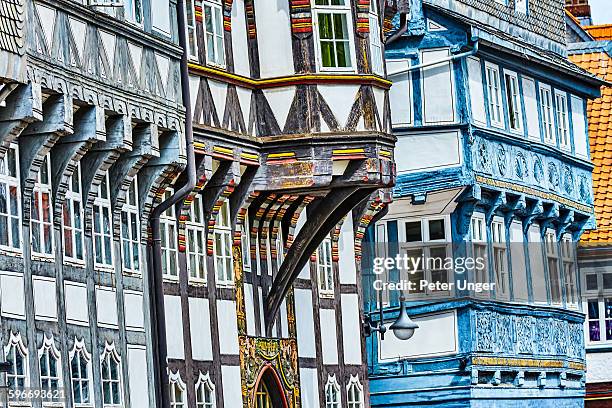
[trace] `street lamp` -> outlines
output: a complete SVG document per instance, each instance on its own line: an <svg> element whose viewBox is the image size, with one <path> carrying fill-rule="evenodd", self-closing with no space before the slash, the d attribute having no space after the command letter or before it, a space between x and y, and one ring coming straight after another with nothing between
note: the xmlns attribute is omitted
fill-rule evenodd
<svg viewBox="0 0 612 408"><path fill-rule="evenodd" d="M407 313L406 309L404 305L405 298L402 294L400 298L400 314L394 323L389 327L397 338L401 340L407 340L413 337L415 330L419 327L415 322L411 320ZM366 315L366 319L364 323L364 330L366 337L371 335L374 332L379 332L381 340L383 340L387 329L383 322L384 321L383 310L380 306L380 315L379 322L372 324L370 317Z"/></svg>

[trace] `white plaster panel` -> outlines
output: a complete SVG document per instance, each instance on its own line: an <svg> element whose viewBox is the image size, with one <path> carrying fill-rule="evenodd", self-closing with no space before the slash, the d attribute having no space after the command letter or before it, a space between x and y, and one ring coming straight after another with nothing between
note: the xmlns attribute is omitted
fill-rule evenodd
<svg viewBox="0 0 612 408"><path fill-rule="evenodd" d="M529 137L540 140L540 128L538 112L537 95L535 80L523 76L522 81L525 108L527 119L527 128Z"/></svg>
<svg viewBox="0 0 612 408"><path fill-rule="evenodd" d="M317 370L312 368L300 368L299 372L300 374L301 402L302 408L320 408L319 401L318 378Z"/></svg>
<svg viewBox="0 0 612 408"><path fill-rule="evenodd" d="M589 154L589 146L587 136L584 105L584 100L575 96L571 96L571 102L573 129L575 152L577 156L584 158L588 158Z"/></svg>
<svg viewBox="0 0 612 408"><path fill-rule="evenodd" d="M526 269L526 263L523 239L522 223L518 221L513 221L510 227L510 239L512 263L513 291L514 299L518 301L528 301L528 293Z"/></svg>
<svg viewBox="0 0 612 408"><path fill-rule="evenodd" d="M390 59L386 61L387 64L388 78L394 82L389 92L390 103L391 107L391 119L394 126L408 125L412 123L412 95L411 76L409 72L400 72L408 69L410 65L410 61L406 59Z"/></svg>
<svg viewBox="0 0 612 408"><path fill-rule="evenodd" d="M259 316L262 317L264 316L263 301L263 292L261 287L258 287L259 305ZM265 320L264 318L260 318L260 327L261 333L265 333Z"/></svg>
<svg viewBox="0 0 612 408"><path fill-rule="evenodd" d="M355 100L359 87L354 85L341 86L335 85L319 85L316 87L330 108L341 127L346 126L352 106L351 102Z"/></svg>
<svg viewBox="0 0 612 408"><path fill-rule="evenodd" d="M446 62L427 67L422 69L423 95L423 114L425 123L449 123L455 121L455 109L453 77L453 70L450 62ZM438 61L449 56L449 49L422 51L422 63L425 64Z"/></svg>
<svg viewBox="0 0 612 408"><path fill-rule="evenodd" d="M151 0L151 10L156 10L152 15L152 23L153 29L169 35L170 33L170 29L169 0Z"/></svg>
<svg viewBox="0 0 612 408"><path fill-rule="evenodd" d="M69 22L71 30L76 46L80 58L82 58L84 52L86 24L80 20L69 18Z"/></svg>
<svg viewBox="0 0 612 408"><path fill-rule="evenodd" d="M241 407L243 406L241 385L240 366L222 366L221 368L223 387L224 407Z"/></svg>
<svg viewBox="0 0 612 408"><path fill-rule="evenodd" d="M455 311L441 313L423 316L411 317L419 326L414 335L409 341L404 341L397 338L392 331L388 331L385 336L385 340L380 342L379 361L396 360L400 358L411 357L418 357L448 355L456 353L458 345L457 336L457 322ZM393 322L386 322L389 325Z"/></svg>
<svg viewBox="0 0 612 408"><path fill-rule="evenodd" d="M144 329L143 294L139 292L133 292L125 291L124 294L125 323L126 329L129 330L143 331Z"/></svg>
<svg viewBox="0 0 612 408"><path fill-rule="evenodd" d="M127 345L128 376L129 380L130 398L130 406L133 408L149 408L149 376L147 371L146 348L139 346L135 346Z"/></svg>
<svg viewBox="0 0 612 408"><path fill-rule="evenodd" d="M336 329L336 314L334 309L319 309L320 321L320 334L319 332L322 350L322 359L324 364L338 364L337 334Z"/></svg>
<svg viewBox="0 0 612 408"><path fill-rule="evenodd" d="M38 277L32 277L34 296L35 319L52 320L57 320L57 307L56 286L56 282L54 278Z"/></svg>
<svg viewBox="0 0 612 408"><path fill-rule="evenodd" d="M97 316L98 324L102 326L107 326L116 327L118 323L117 313L116 294L113 288L100 286L96 288L96 296Z"/></svg>
<svg viewBox="0 0 612 408"><path fill-rule="evenodd" d="M24 280L23 275L19 274L7 273L2 272L0 276L1 304L2 316L25 319L25 311Z"/></svg>
<svg viewBox="0 0 612 408"><path fill-rule="evenodd" d="M528 234L529 244L529 256L531 271L532 292L534 297L534 302L539 303L547 303L547 292L544 265L544 260L542 252L542 243L539 226L532 225L529 230Z"/></svg>
<svg viewBox="0 0 612 408"><path fill-rule="evenodd" d="M232 354L236 355L239 354L238 335L236 305L234 301L222 300L217 301L217 310L219 325L219 334L220 350L221 354Z"/></svg>
<svg viewBox="0 0 612 408"><path fill-rule="evenodd" d="M349 212L342 225L338 243L339 254L339 279L341 284L357 284L356 262L355 258L354 237L352 218L352 212Z"/></svg>
<svg viewBox="0 0 612 408"><path fill-rule="evenodd" d="M245 283L245 289L244 293L245 297L245 307L247 330L247 334L252 336L256 334L256 326L254 310L254 306L253 287L251 284Z"/></svg>
<svg viewBox="0 0 612 408"><path fill-rule="evenodd" d="M219 121L222 121L225 107L227 92L227 84L219 81L208 79L208 82L213 101L215 106Z"/></svg>
<svg viewBox="0 0 612 408"><path fill-rule="evenodd" d="M361 350L361 345L358 343L362 340L361 332L359 310L360 310L358 294L343 294L341 297L342 323L343 342L344 354L344 360L345 364L352 364L359 365L363 364Z"/></svg>
<svg viewBox="0 0 612 408"><path fill-rule="evenodd" d="M240 106L245 123L247 127L247 131L248 133L248 128L250 113L251 96L252 92L251 90L237 86L236 89Z"/></svg>
<svg viewBox="0 0 612 408"><path fill-rule="evenodd" d="M610 369L610 361L612 361L612 352L602 353L587 353L586 355L587 377L587 383L592 383L612 381L612 372Z"/></svg>
<svg viewBox="0 0 612 408"><path fill-rule="evenodd" d="M384 114L384 109L385 91L382 89L375 87L373 87L373 92L375 99L377 109L381 122L381 127L383 122Z"/></svg>
<svg viewBox="0 0 612 408"><path fill-rule="evenodd" d="M294 74L292 40L290 28L289 1L283 0L268 0L255 3L255 10L259 55L260 61L266 61L266 63L261 65L261 78Z"/></svg>
<svg viewBox="0 0 612 408"><path fill-rule="evenodd" d="M395 157L397 164L398 173L405 173L415 171L424 171L457 166L461 165L461 149L459 132L452 131L448 132L427 133L411 135L400 135L396 144Z"/></svg>
<svg viewBox="0 0 612 408"><path fill-rule="evenodd" d="M232 45L234 60L234 69L236 74L247 76L250 76L250 67L248 53L248 42L244 0L234 0L232 10Z"/></svg>
<svg viewBox="0 0 612 408"><path fill-rule="evenodd" d="M484 96L482 72L480 59L472 57L467 59L467 63L469 79L469 84L471 104L472 116L475 122L482 124L486 124L485 98Z"/></svg>
<svg viewBox="0 0 612 408"><path fill-rule="evenodd" d="M279 87L281 88L265 89L263 92L273 112L277 122L281 130L283 129L287 120L289 111L291 107L295 94L295 87Z"/></svg>
<svg viewBox="0 0 612 408"><path fill-rule="evenodd" d="M34 5L39 16L42 28L45 38L47 46L50 49L52 45L56 11L53 9L42 5L38 3Z"/></svg>
<svg viewBox="0 0 612 408"><path fill-rule="evenodd" d="M198 93L200 86L200 79L198 76L190 75L189 77L190 99L192 111L195 111L195 106L197 99ZM202 123L201 116L197 117L194 115L193 119L194 123Z"/></svg>
<svg viewBox="0 0 612 408"><path fill-rule="evenodd" d="M143 49L141 46L128 42L128 46L130 55L132 59L133 66L138 78L140 78L142 62L142 55Z"/></svg>
<svg viewBox="0 0 612 408"><path fill-rule="evenodd" d="M89 324L88 304L87 295L87 289L85 284L75 282L65 281L64 284L65 289L66 319L68 323L87 325Z"/></svg>
<svg viewBox="0 0 612 408"><path fill-rule="evenodd" d="M193 359L198 360L210 361L213 359L211 330L210 321L210 313L209 300L201 298L189 298L190 331Z"/></svg>
<svg viewBox="0 0 612 408"><path fill-rule="evenodd" d="M168 358L183 359L184 357L184 348L183 333L181 301L179 296L164 295L166 325L167 347Z"/></svg>
<svg viewBox="0 0 612 408"><path fill-rule="evenodd" d="M103 46L111 71L111 73L114 68L114 58L116 37L113 34L100 30L99 33ZM162 79L165 84L165 79L162 75Z"/></svg>
<svg viewBox="0 0 612 408"><path fill-rule="evenodd" d="M295 302L296 324L298 349L299 357L314 358L316 356L314 322L313 321L313 313L312 294L310 290L302 289L295 289L294 292Z"/></svg>
<svg viewBox="0 0 612 408"><path fill-rule="evenodd" d="M281 330L281 337L283 338L287 338L289 337L288 328L288 322L287 307L286 298L285 298L282 303L280 307Z"/></svg>

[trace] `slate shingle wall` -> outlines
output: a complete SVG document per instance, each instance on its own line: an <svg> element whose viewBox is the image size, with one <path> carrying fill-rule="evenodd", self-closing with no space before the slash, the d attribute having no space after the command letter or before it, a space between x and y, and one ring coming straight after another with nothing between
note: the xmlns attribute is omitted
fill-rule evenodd
<svg viewBox="0 0 612 408"><path fill-rule="evenodd" d="M23 0L0 0L0 50L2 50L21 55L23 52L25 15L24 10Z"/></svg>

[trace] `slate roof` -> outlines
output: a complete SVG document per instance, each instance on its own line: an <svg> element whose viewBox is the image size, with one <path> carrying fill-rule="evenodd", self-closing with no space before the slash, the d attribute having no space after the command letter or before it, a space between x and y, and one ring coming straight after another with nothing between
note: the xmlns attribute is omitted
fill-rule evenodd
<svg viewBox="0 0 612 408"><path fill-rule="evenodd" d="M24 39L23 31L25 19L23 0L0 0L0 50L4 50L13 53L22 55L23 51Z"/></svg>
<svg viewBox="0 0 612 408"><path fill-rule="evenodd" d="M588 105L589 134L591 158L595 166L593 171L594 203L597 226L596 230L588 231L580 238L584 243L601 244L612 242L612 86L603 86L601 98L590 101ZM570 60L603 79L607 81L612 81L612 43L608 41L599 41L600 49L595 48L595 43L578 44L573 47L582 48L577 54L570 55ZM599 34L589 31L593 37L605 35L603 27Z"/></svg>

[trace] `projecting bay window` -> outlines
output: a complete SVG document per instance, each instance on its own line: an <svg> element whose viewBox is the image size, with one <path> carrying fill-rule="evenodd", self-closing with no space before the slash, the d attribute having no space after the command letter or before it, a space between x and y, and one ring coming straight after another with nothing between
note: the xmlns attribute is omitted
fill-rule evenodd
<svg viewBox="0 0 612 408"><path fill-rule="evenodd" d="M326 237L321 243L317 251L316 257L317 259L317 272L319 288L319 295L322 297L334 297L334 278L333 273L332 250L332 242L330 237Z"/></svg>
<svg viewBox="0 0 612 408"><path fill-rule="evenodd" d="M491 225L492 235L493 257L493 263L496 285L495 290L497 298L506 299L509 295L509 287L508 266L507 257L506 236L505 234L506 230L504 220L494 220Z"/></svg>
<svg viewBox="0 0 612 408"><path fill-rule="evenodd" d="M571 149L570 140L569 128L568 115L568 109L567 96L564 92L555 91L556 112L557 132L558 134L560 146L563 149L567 150Z"/></svg>
<svg viewBox="0 0 612 408"><path fill-rule="evenodd" d="M486 75L486 82L488 93L488 97L489 115L492 126L504 128L501 88L499 67L490 63L486 63L485 67Z"/></svg>
<svg viewBox="0 0 612 408"><path fill-rule="evenodd" d="M556 140L555 135L554 124L553 107L552 92L550 86L540 84L540 109L541 113L543 130L544 142L548 144L556 145Z"/></svg>
<svg viewBox="0 0 612 408"><path fill-rule="evenodd" d="M124 11L125 19L130 22L134 23L142 27L143 21L143 17L142 0L124 0L123 5L124 3Z"/></svg>
<svg viewBox="0 0 612 408"><path fill-rule="evenodd" d="M586 323L588 335L587 342L592 345L607 344L612 344L612 272L607 270L599 271L589 271L584 274L585 278L585 307L588 319Z"/></svg>
<svg viewBox="0 0 612 408"><path fill-rule="evenodd" d="M186 30L189 57L197 59L197 43L196 30L195 7L195 0L185 0L185 6Z"/></svg>
<svg viewBox="0 0 612 408"><path fill-rule="evenodd" d="M176 280L178 280L178 269L177 265L178 261L176 219L174 206L170 206L160 217L160 230L162 257L162 270L165 278ZM169 199L173 193L171 190L167 189L164 193L163 201Z"/></svg>
<svg viewBox="0 0 612 408"><path fill-rule="evenodd" d="M99 267L112 267L113 263L112 248L113 237L112 236L112 222L109 183L108 172L106 172L98 188L97 196L94 200L93 209L93 230L95 259L95 265Z"/></svg>
<svg viewBox="0 0 612 408"><path fill-rule="evenodd" d="M316 43L318 51L318 62L321 70L336 71L352 71L353 67L351 46L352 36L352 28L350 24L352 18L350 2L347 0L314 0L313 15L316 29L314 34L317 36Z"/></svg>
<svg viewBox="0 0 612 408"><path fill-rule="evenodd" d="M63 205L63 230L64 258L69 261L81 263L84 261L83 228L83 212L81 190L80 163L78 163L69 181Z"/></svg>
<svg viewBox="0 0 612 408"><path fill-rule="evenodd" d="M207 64L214 65L221 67L225 67L225 54L223 32L223 14L220 1L206 1L203 3L204 19L204 24L206 43L206 52Z"/></svg>
<svg viewBox="0 0 612 408"><path fill-rule="evenodd" d="M17 144L11 144L4 156L0 160L0 248L9 251L19 251L21 248L20 223L20 204L21 198L19 176L19 156Z"/></svg>
<svg viewBox="0 0 612 408"><path fill-rule="evenodd" d="M214 231L214 250L215 268L217 279L217 285L226 286L230 286L234 284L234 278L232 256L232 235L229 210L229 204L227 200L223 202L218 214Z"/></svg>
<svg viewBox="0 0 612 408"><path fill-rule="evenodd" d="M31 239L32 251L36 256L53 256L53 237L52 212L50 169L50 156L48 153L44 159L39 171L34 185L33 192L31 212Z"/></svg>
<svg viewBox="0 0 612 408"><path fill-rule="evenodd" d="M518 132L522 132L522 107L517 74L512 72L505 72L506 97L508 109L510 129Z"/></svg>
<svg viewBox="0 0 612 408"><path fill-rule="evenodd" d="M205 282L206 276L206 237L205 220L203 206L201 196L197 194L191 204L188 221L186 222L187 244L188 270L190 280L195 281Z"/></svg>
<svg viewBox="0 0 612 408"><path fill-rule="evenodd" d="M370 47L372 71L375 74L383 76L384 74L383 53L378 9L376 0L370 0L369 26L370 32L369 34L370 38Z"/></svg>
<svg viewBox="0 0 612 408"><path fill-rule="evenodd" d="M553 231L548 231L545 236L545 246L550 288L551 302L554 304L560 304L562 300L562 291L561 278L559 270L559 259L558 244L555 232Z"/></svg>
<svg viewBox="0 0 612 408"><path fill-rule="evenodd" d="M475 261L474 274L474 283L490 283L488 263L487 239L485 218L483 214L474 214L471 220L471 238L473 253L473 257Z"/></svg>
<svg viewBox="0 0 612 408"><path fill-rule="evenodd" d="M135 177L128 190L125 204L123 205L121 213L121 237L123 265L125 271L135 273L139 273L140 269L140 228L138 202L138 193L137 180Z"/></svg>
<svg viewBox="0 0 612 408"><path fill-rule="evenodd" d="M565 284L566 302L569 307L577 308L578 304L577 277L576 277L574 244L571 235L567 234L562 238L561 245L561 251L563 268L562 272L565 278Z"/></svg>

